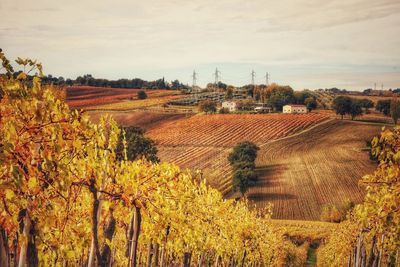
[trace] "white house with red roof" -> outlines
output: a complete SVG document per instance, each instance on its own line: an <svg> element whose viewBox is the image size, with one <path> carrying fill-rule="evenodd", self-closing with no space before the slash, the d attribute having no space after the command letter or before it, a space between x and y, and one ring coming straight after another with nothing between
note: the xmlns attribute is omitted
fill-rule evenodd
<svg viewBox="0 0 400 267"><path fill-rule="evenodd" d="M307 113L307 107L304 105L294 104L291 104L283 106L283 113L289 113L293 114L300 113Z"/></svg>

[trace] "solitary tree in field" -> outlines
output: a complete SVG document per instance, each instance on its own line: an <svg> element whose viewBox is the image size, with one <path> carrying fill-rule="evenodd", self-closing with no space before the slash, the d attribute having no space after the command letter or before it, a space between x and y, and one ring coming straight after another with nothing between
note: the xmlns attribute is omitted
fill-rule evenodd
<svg viewBox="0 0 400 267"><path fill-rule="evenodd" d="M337 96L333 101L333 109L335 110L336 114L341 115L341 119L343 119L343 116L349 113L351 109L352 104L352 100L350 97L344 96Z"/></svg>
<svg viewBox="0 0 400 267"><path fill-rule="evenodd" d="M142 100L147 98L147 95L145 91L141 90L142 91L139 91L137 95L138 99Z"/></svg>
<svg viewBox="0 0 400 267"><path fill-rule="evenodd" d="M245 195L251 185L255 183L257 179L257 175L255 171L255 162L259 148L253 143L249 142L243 142L236 145L231 153L229 154L228 159L232 167L234 172L233 179L233 185L235 190L239 190L243 196Z"/></svg>

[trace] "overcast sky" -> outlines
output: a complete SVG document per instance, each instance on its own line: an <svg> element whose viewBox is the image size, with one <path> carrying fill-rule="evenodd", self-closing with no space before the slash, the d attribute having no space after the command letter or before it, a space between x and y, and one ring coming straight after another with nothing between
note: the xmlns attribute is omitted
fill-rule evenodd
<svg viewBox="0 0 400 267"><path fill-rule="evenodd" d="M18 56L35 58L43 63L47 74L72 78L87 73L100 78L131 78L156 79L164 76L168 80L176 79L191 84L191 75L194 69L198 74L198 83L202 85L212 81L215 68L220 69L223 82L239 85L250 83L252 70L256 71L256 83L265 83L265 73L270 72L270 81L291 86L296 89L336 87L359 90L373 87L375 82L379 88L383 82L384 88L400 88L400 0L218 0L78 0L61 1L57 0L0 0L0 46L10 59Z"/></svg>

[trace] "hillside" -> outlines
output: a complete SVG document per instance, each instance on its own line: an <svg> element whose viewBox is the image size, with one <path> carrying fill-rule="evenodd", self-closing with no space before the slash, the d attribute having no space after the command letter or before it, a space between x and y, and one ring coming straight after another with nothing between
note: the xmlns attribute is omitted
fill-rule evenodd
<svg viewBox="0 0 400 267"><path fill-rule="evenodd" d="M264 207L269 201L274 204L273 217L281 219L295 219L318 220L320 216L321 206L327 204L336 204L346 199L358 202L362 201L363 193L358 186L358 180L364 175L373 171L376 164L369 160L367 152L363 151L366 146L366 141L379 132L382 126L357 122L333 120L324 122L321 116L313 122L291 130L291 124L282 116L273 115L247 116L233 115L222 117L221 114L211 116L197 116L164 124L149 131L147 135L156 141L159 151L159 155L162 160L173 162L184 168L197 169L201 170L209 183L231 197L236 196L230 193L231 187L231 169L227 161L227 157L234 144L247 140L257 143L260 147L257 165L259 180L257 185L249 190L248 195L259 207ZM275 118L281 118L279 129L271 127ZM298 125L302 121L302 117L298 115L287 116L286 119L298 119ZM323 121L318 125L314 124Z"/></svg>
<svg viewBox="0 0 400 267"><path fill-rule="evenodd" d="M219 189L224 193L228 193L231 189L231 170L227 158L231 148L238 143L244 141L251 141L258 144L262 144L268 141L280 138L299 132L320 122L327 119L327 116L315 114L299 115L285 115L279 114L257 115L224 114L226 115L199 115L166 124L148 131L147 135L155 141L159 150L159 156L162 161L166 161L173 162L184 168L189 168L193 170L201 170L204 176L211 185Z"/></svg>
<svg viewBox="0 0 400 267"><path fill-rule="evenodd" d="M260 208L270 202L274 203L274 209L273 213L275 218L316 220L320 218L321 205L339 203L347 198L358 203L363 199L363 192L358 186L359 179L364 175L370 173L376 168L376 164L370 160L367 152L362 149L366 147L366 140L379 133L381 126L355 122L333 120L309 130L295 136L261 145L257 162L259 177L257 185L249 190L249 196Z"/></svg>
<svg viewBox="0 0 400 267"><path fill-rule="evenodd" d="M187 115L180 113L167 113L163 112L143 111L137 110L139 111L132 111L128 112L120 111L88 111L87 113L91 118L95 122L99 122L101 116L108 115L112 117L120 126L133 126L140 127L146 130L149 130L155 128L162 127L162 125L172 122L178 121L186 117Z"/></svg>

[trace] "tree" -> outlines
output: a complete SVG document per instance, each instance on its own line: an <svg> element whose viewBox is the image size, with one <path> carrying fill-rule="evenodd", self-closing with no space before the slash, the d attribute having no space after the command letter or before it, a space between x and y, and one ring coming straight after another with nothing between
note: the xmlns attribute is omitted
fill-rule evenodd
<svg viewBox="0 0 400 267"><path fill-rule="evenodd" d="M313 98L313 96L311 92L306 90L304 90L298 93L298 92L295 93L296 103L299 104L304 104L305 106L306 102L305 104L306 99L311 98L309 97Z"/></svg>
<svg viewBox="0 0 400 267"><path fill-rule="evenodd" d="M177 90L186 88L187 87L180 82L178 81L180 80L175 80L171 82L171 89Z"/></svg>
<svg viewBox="0 0 400 267"><path fill-rule="evenodd" d="M246 168L242 169L238 169L234 172L233 179L233 187L237 190L239 190L242 195L243 197L251 186L256 184L257 179L257 175L254 169Z"/></svg>
<svg viewBox="0 0 400 267"><path fill-rule="evenodd" d="M344 96L337 96L333 101L333 106L332 106L336 113L336 114L341 115L342 120L344 116L344 115L348 114L351 110L352 106L352 100L350 97Z"/></svg>
<svg viewBox="0 0 400 267"><path fill-rule="evenodd" d="M141 90L142 91L139 91L137 95L138 99L142 100L147 98L147 95L145 91Z"/></svg>
<svg viewBox="0 0 400 267"><path fill-rule="evenodd" d="M214 101L210 100L204 100L199 103L199 109L201 112L210 113L215 113L216 111L216 103Z"/></svg>
<svg viewBox="0 0 400 267"><path fill-rule="evenodd" d="M351 118L353 121L355 117L362 115L362 111L361 104L360 102L354 99L351 102L351 104L350 109L348 113L351 117Z"/></svg>
<svg viewBox="0 0 400 267"><path fill-rule="evenodd" d="M390 103L390 113L394 124L397 124L397 122L400 116L400 102L396 97L392 99Z"/></svg>
<svg viewBox="0 0 400 267"><path fill-rule="evenodd" d="M268 99L268 104L271 105L274 109L279 110L281 111L283 106L287 104L295 103L296 101L293 89L289 86L281 86L276 84L272 84L267 88L266 92L266 96Z"/></svg>
<svg viewBox="0 0 400 267"><path fill-rule="evenodd" d="M228 86L225 96L226 101L227 100L231 100L233 97L233 88L232 86Z"/></svg>
<svg viewBox="0 0 400 267"><path fill-rule="evenodd" d="M127 160L136 160L144 157L148 160L155 163L159 162L157 155L157 149L153 140L149 139L144 136L145 131L141 128L137 127L127 127L123 129L125 133L126 148ZM122 132L119 136L119 139L116 151L117 155L117 159L121 160L124 159L124 135Z"/></svg>
<svg viewBox="0 0 400 267"><path fill-rule="evenodd" d="M243 142L238 144L234 147L232 152L228 155L228 159L234 171L233 180L233 184L235 189L240 191L243 197L250 186L254 184L257 179L257 176L255 172L255 162L259 148L254 143L248 142Z"/></svg>
<svg viewBox="0 0 400 267"><path fill-rule="evenodd" d="M365 98L366 99L362 99L358 100L360 105L361 105L362 108L365 108L366 113L369 113L369 109L374 107L374 102L372 100Z"/></svg>
<svg viewBox="0 0 400 267"><path fill-rule="evenodd" d="M228 86L228 85L220 81L219 81L216 86L219 90L220 89L226 90Z"/></svg>
<svg viewBox="0 0 400 267"><path fill-rule="evenodd" d="M252 99L247 99L245 100L241 100L236 102L237 106L237 109L240 110L246 110L248 111L253 110L254 105L253 105L254 103Z"/></svg>
<svg viewBox="0 0 400 267"><path fill-rule="evenodd" d="M304 100L304 104L305 104L309 112L313 110L314 108L315 110L317 106L317 102L315 98L311 96L312 97L309 97Z"/></svg>
<svg viewBox="0 0 400 267"><path fill-rule="evenodd" d="M391 101L389 100L380 100L377 102L376 109L377 110L383 113L384 115L389 116L390 114L390 107Z"/></svg>

